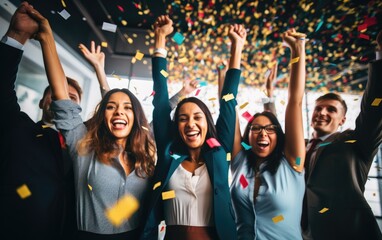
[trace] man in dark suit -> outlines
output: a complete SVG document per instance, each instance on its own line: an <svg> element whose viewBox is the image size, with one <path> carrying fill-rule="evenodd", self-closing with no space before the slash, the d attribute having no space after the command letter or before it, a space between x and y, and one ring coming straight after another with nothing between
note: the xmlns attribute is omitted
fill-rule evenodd
<svg viewBox="0 0 382 240"><path fill-rule="evenodd" d="M382 58L381 54L382 48L382 30L378 35L377 40L378 48L376 60L369 63L369 77L361 104L361 110L356 120L356 126L354 130L347 130L343 132L337 132L339 127L345 122L347 105L338 94L332 93L325 94L317 99L311 121L311 125L314 129L312 137L321 141L314 149L312 155L310 150L312 143L307 144L307 156L305 164L306 172L306 196L307 204L304 208L302 223L304 234L304 239L374 239L382 239L382 235L371 209L363 195L370 167L382 141L382 106L381 102L382 94Z"/></svg>
<svg viewBox="0 0 382 240"><path fill-rule="evenodd" d="M25 113L21 111L14 88L19 64L22 58L24 44L31 38L38 29L38 24L27 14L33 7L24 1L18 8L12 17L9 28L0 44L1 57L6 60L0 65L0 71L2 75L0 83L0 102L3 115L0 119L0 136L1 140L0 151L1 155L0 162L0 239L73 239L76 227L74 199L74 182L71 161L67 156L64 140L52 126L52 115L49 109L51 101L51 89L47 88L44 93L39 105L43 112L42 120L36 123ZM73 101L80 103L82 91L76 80L68 79L70 95Z"/></svg>

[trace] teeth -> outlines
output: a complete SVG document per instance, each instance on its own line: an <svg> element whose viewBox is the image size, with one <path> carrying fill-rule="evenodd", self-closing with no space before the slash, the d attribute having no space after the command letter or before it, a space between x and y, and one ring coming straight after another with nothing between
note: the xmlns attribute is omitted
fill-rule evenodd
<svg viewBox="0 0 382 240"><path fill-rule="evenodd" d="M258 141L258 144L268 145L269 143L266 141Z"/></svg>
<svg viewBox="0 0 382 240"><path fill-rule="evenodd" d="M189 136L193 136L199 134L199 132L197 131L190 131L192 132L187 132L186 135Z"/></svg>
<svg viewBox="0 0 382 240"><path fill-rule="evenodd" d="M122 120L117 120L113 121L113 124L126 124L126 121Z"/></svg>

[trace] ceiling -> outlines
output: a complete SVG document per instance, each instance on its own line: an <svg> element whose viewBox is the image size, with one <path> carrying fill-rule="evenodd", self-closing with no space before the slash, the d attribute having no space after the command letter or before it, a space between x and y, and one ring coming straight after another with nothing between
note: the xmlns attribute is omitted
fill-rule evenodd
<svg viewBox="0 0 382 240"><path fill-rule="evenodd" d="M243 23L248 30L248 43L243 55L243 83L252 86L263 87L267 69L278 61L278 72L277 87L284 88L288 83L287 74L289 70L289 50L282 45L280 34L291 27L295 27L297 31L306 33L309 40L307 44L307 89L314 91L362 92L367 81L367 63L375 58L376 37L379 30L382 30L382 1L364 0L351 1L347 0L339 1L327 0L311 1L305 0L300 1L278 0L274 1L218 0L199 1L189 0L177 0L173 1L163 0L51 0L47 1L32 0L28 1L47 18L56 34L79 55L78 44L83 43L88 46L91 40L95 40L97 44L108 43L103 49L106 55L106 73L124 76L151 77L150 56L152 52L153 38L151 34L151 27L157 16L168 13L174 22L175 30L186 38L181 44L168 40L170 81L177 81L187 78L196 78L211 84L216 84L216 68L221 61L229 58L229 44L226 26L231 23ZM101 28L105 22L116 26L115 33ZM133 59L137 51L144 53L143 60ZM71 15L66 20L63 16L65 11ZM21 1L11 0L17 7Z"/></svg>

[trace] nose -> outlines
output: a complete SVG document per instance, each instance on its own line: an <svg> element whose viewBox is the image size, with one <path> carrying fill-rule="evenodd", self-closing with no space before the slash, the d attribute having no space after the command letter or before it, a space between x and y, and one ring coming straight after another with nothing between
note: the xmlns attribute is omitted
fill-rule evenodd
<svg viewBox="0 0 382 240"><path fill-rule="evenodd" d="M190 128L193 128L195 124L195 121L191 119L189 121L188 119L186 126Z"/></svg>
<svg viewBox="0 0 382 240"><path fill-rule="evenodd" d="M326 115L328 112L326 108L322 108L319 112L319 115Z"/></svg>
<svg viewBox="0 0 382 240"><path fill-rule="evenodd" d="M261 128L261 130L259 134L259 135L264 136L268 135L267 134L267 131L266 133L265 128Z"/></svg>
<svg viewBox="0 0 382 240"><path fill-rule="evenodd" d="M123 107L117 107L114 113L116 115L123 115L124 114Z"/></svg>

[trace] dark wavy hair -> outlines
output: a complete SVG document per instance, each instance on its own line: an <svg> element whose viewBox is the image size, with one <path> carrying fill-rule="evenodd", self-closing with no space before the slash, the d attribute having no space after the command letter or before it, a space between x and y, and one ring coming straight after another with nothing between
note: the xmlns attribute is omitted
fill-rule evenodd
<svg viewBox="0 0 382 240"><path fill-rule="evenodd" d="M243 142L249 145L249 138L250 128L253 122L257 117L262 116L267 117L273 124L278 126L276 131L277 137L277 142L276 146L274 150L265 160L265 166L263 171L269 171L273 176L277 170L280 164L281 160L284 155L285 135L277 118L274 114L268 111L264 111L260 113L256 113L248 123L245 129L243 136ZM257 157L252 149L246 150L249 165L253 168L255 164Z"/></svg>
<svg viewBox="0 0 382 240"><path fill-rule="evenodd" d="M109 162L112 155L120 151L115 144L116 138L111 133L105 122L105 115L106 107L111 95L118 92L122 92L129 96L131 101L134 114L134 119L133 126L130 133L127 138L127 143L124 150L127 152L129 159L134 162L135 170L138 176L143 177L144 173L148 176L152 176L154 168L156 149L155 143L149 130L149 125L140 102L128 89L116 89L118 88L108 91L97 106L94 114L86 123L88 132L84 138L80 141L78 146L79 152L88 153L93 150L101 161Z"/></svg>
<svg viewBox="0 0 382 240"><path fill-rule="evenodd" d="M181 137L178 129L179 115L179 111L182 106L186 103L193 103L197 105L202 111L205 114L208 128L206 136L206 140L210 138L214 138L217 139L217 134L215 125L211 114L207 106L199 99L195 97L190 97L182 99L179 103L178 103L174 113L173 120L173 134L174 132L173 139L173 143L171 147L171 151L178 152L184 154L188 154L188 147L183 141ZM209 148L206 142L207 141L205 141L202 147L202 152Z"/></svg>

